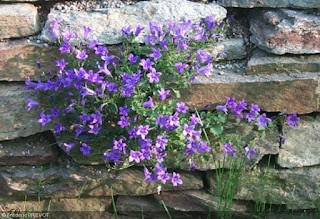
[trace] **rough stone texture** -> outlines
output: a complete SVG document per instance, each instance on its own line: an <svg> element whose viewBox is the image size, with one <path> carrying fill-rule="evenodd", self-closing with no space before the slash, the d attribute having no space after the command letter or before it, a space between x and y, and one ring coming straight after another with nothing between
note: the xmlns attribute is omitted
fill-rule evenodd
<svg viewBox="0 0 320 219"><path fill-rule="evenodd" d="M4 141L0 142L0 165L19 165L23 164L28 165L41 165L50 163L56 161L58 156L58 150L53 137L51 133L51 136L49 131L45 133L40 133L33 136L28 137L24 138L20 138L8 141Z"/></svg>
<svg viewBox="0 0 320 219"><path fill-rule="evenodd" d="M157 184L148 184L144 179L144 174L142 168L134 168L123 170L119 172L114 171L110 171L104 166L99 166L95 167L89 166L82 166L62 163L58 165L53 165L46 167L40 166L32 168L27 166L0 167L0 194L10 196L23 195L34 197L39 195L43 198L60 197L70 198L83 197L101 197L114 195L126 195L133 196L157 193ZM163 186L162 191L180 190L189 189L199 189L203 187L203 183L200 175L193 174L185 172L180 175L185 184L177 187L168 184Z"/></svg>
<svg viewBox="0 0 320 219"><path fill-rule="evenodd" d="M0 83L0 141L4 140L8 140L16 138L29 136L49 129L49 127L42 127L36 122L40 111L34 110L27 112L26 107L26 99L35 95L31 92L25 90L23 84L11 83Z"/></svg>
<svg viewBox="0 0 320 219"><path fill-rule="evenodd" d="M305 116L301 118L298 127L292 127L284 126L283 133L286 138L285 144L282 145L278 156L277 163L282 167L290 168L307 166L318 165L320 164L320 137L319 133L320 129L320 117L319 115L315 118Z"/></svg>
<svg viewBox="0 0 320 219"><path fill-rule="evenodd" d="M54 60L60 56L58 49L50 47L51 48L46 48L43 44L39 44L31 43L26 40L15 40L17 41L0 42L0 81L23 81L27 78L33 79L37 79L42 73L53 72L56 68ZM38 62L41 66L41 68L38 67Z"/></svg>
<svg viewBox="0 0 320 219"><path fill-rule="evenodd" d="M10 212L15 211L20 211L24 212L26 210L30 212L49 212L62 211L76 212L79 211L88 211L88 212L92 211L99 212L104 211L111 206L111 197L95 198L79 198L75 199L57 198L53 198L49 200L38 200L30 199L30 197L0 197L0 205L2 210Z"/></svg>
<svg viewBox="0 0 320 219"><path fill-rule="evenodd" d="M24 4L0 4L0 39L12 38L19 37L23 37L35 34L40 30L40 26L39 21L37 9L36 7L30 4Z"/></svg>
<svg viewBox="0 0 320 219"><path fill-rule="evenodd" d="M320 73L298 73L282 74L260 75L244 75L230 71L224 71L223 76L213 71L213 75L209 77L202 76L197 78L189 89L182 90L182 100L192 107L198 107L200 108L209 104L221 104L226 101L226 97L236 97L238 100L243 99L250 103L251 102L255 102L260 106L262 110L270 112L296 113L304 114L320 110L319 89Z"/></svg>
<svg viewBox="0 0 320 219"><path fill-rule="evenodd" d="M309 54L320 53L320 17L306 12L286 9L278 9L274 10L269 10L255 11L250 21L250 30L252 34L251 38L252 42L262 49L268 52L278 54L292 53L293 54Z"/></svg>
<svg viewBox="0 0 320 219"><path fill-rule="evenodd" d="M234 199L258 201L264 203L281 204L285 204L288 209L306 209L315 208L320 196L320 166L316 166L312 167L307 167L291 169L258 168L252 170L247 172L240 177L240 184L237 189ZM210 189L211 193L216 193L217 189L216 178L214 172L209 172L207 176L209 181Z"/></svg>
<svg viewBox="0 0 320 219"><path fill-rule="evenodd" d="M259 73L267 74L279 72L284 72L289 73L294 72L298 73L303 72L318 72L320 68L320 55L279 55L269 54L259 49L255 49L253 53L248 62L246 74L251 74L261 74Z"/></svg>
<svg viewBox="0 0 320 219"><path fill-rule="evenodd" d="M238 38L234 39L229 39L216 43L218 44L212 47L209 47L206 49L205 50L214 57L219 57L215 60L231 60L244 59L246 56L246 48L244 44L244 42L242 38ZM223 52L227 53L226 54L226 56L222 57L220 57L217 55Z"/></svg>
<svg viewBox="0 0 320 219"><path fill-rule="evenodd" d="M78 12L70 11L70 13L63 13L57 10L52 10L48 16L48 20L42 33L42 39L50 41L53 40L49 33L49 21L53 19L60 18L61 29L67 28L80 33L83 33L83 26L89 26L93 31L92 37L99 39L100 42L107 44L114 44L121 43L123 38L121 32L121 28L129 25L135 28L139 24L147 27L149 21L160 22L168 20L178 21L185 17L196 22L209 15L215 15L216 20L221 20L226 17L226 10L223 8L215 4L204 4L182 0L158 0L156 1L142 1L135 4L126 6L122 8L110 8L103 12L86 12L80 11ZM141 34L139 41L143 39L143 34Z"/></svg>
<svg viewBox="0 0 320 219"><path fill-rule="evenodd" d="M164 209L162 205L157 202L152 196L135 197L129 196L120 196L117 198L116 205L117 213L120 215L125 215L136 218L141 218L142 216L148 218L155 218L164 219L168 218L168 216Z"/></svg>
<svg viewBox="0 0 320 219"><path fill-rule="evenodd" d="M320 8L320 2L317 0L217 0L217 3L225 7L230 7L251 8L261 7L280 8L287 7L290 8L299 8L303 9L314 8Z"/></svg>

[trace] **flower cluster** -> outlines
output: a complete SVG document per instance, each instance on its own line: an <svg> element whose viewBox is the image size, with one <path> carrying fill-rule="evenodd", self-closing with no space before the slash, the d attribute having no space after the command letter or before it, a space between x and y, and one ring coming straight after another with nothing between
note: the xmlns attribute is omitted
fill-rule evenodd
<svg viewBox="0 0 320 219"><path fill-rule="evenodd" d="M174 187L183 182L178 173L168 171L166 166L168 158L174 158L180 161L188 161L191 169L195 169L194 158L213 151L207 133L215 135L222 135L227 116L231 115L263 129L267 128L271 121L265 113L261 114L259 107L255 104L248 105L244 100L238 102L232 97L227 98L225 105L217 106L215 111L197 113L197 109L190 109L184 102L179 100L180 94L178 89L187 87L192 80L201 75L208 76L212 73L214 57L205 50L206 44L218 41L223 23L216 22L213 17L207 17L197 24L186 19L181 22L151 23L143 45L135 42L135 38L141 34L146 27L138 26L134 29L130 27L123 27L122 32L126 41L123 45L121 54L113 54L97 39L92 39L90 35L91 31L90 27L84 27L83 33L75 33L68 30L59 30L59 20L52 20L51 25L51 34L61 42L59 49L62 55L60 59L56 60L57 71L53 77L36 81L26 80L26 87L36 91L42 97L46 98L47 105L43 106L33 99L27 99L27 110L37 107L42 109L37 122L42 126L52 124L54 135L62 135L66 133L72 133L73 139L67 139L62 145L68 154L77 147L84 156L99 154L108 163L120 167L126 164L142 163L144 165L152 165L144 170L146 181L164 183L171 182ZM220 142L224 152L235 156L236 152L231 141ZM243 144L243 155L249 159L255 152L249 145ZM296 116L288 116L288 125L295 125L298 120Z"/></svg>

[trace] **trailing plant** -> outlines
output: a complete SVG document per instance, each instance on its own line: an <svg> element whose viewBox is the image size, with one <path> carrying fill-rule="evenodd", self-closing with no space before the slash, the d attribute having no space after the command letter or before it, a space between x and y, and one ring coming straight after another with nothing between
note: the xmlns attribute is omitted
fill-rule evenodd
<svg viewBox="0 0 320 219"><path fill-rule="evenodd" d="M227 97L225 104L217 106L214 110L199 110L190 108L181 98L179 90L187 87L198 77L207 77L212 74L214 57L206 51L207 45L217 43L228 22L218 22L212 17L206 17L197 24L185 19L179 23L171 21L160 23L150 22L148 30L144 27L124 27L122 31L124 39L121 54L113 54L97 39L92 39L90 27L84 27L83 32L79 33L60 29L58 20L51 20L51 34L57 39L62 57L56 61L57 71L45 75L37 81L26 80L26 87L36 92L42 102L29 98L27 102L28 109L41 108L38 121L41 126L52 125L54 134L70 136L61 144L66 153L77 150L85 157L99 154L108 166L114 168L124 168L138 163L144 165L145 180L151 183L157 181L159 185L171 182L174 187L183 183L179 173L167 171L168 165L172 159L178 162L188 162L191 170L195 168L194 159L208 159L209 155L221 151L233 157L240 155L250 160L255 151L250 144L239 139L228 139L224 132L230 120L249 124L263 132L267 128L273 127L271 119L263 112L261 115L259 106L255 104L248 105L244 100L237 101L234 97ZM145 33L144 43L140 43L136 40L141 38L141 33ZM292 120L294 116L288 115L287 119L295 124L298 119Z"/></svg>

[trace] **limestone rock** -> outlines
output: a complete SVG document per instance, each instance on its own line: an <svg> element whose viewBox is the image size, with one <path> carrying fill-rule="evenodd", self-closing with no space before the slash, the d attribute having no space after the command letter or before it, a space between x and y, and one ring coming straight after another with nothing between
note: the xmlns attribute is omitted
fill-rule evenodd
<svg viewBox="0 0 320 219"><path fill-rule="evenodd" d="M223 20L226 16L226 10L220 6L212 3L210 4L204 4L182 0L158 0L154 1L142 1L135 4L126 6L121 8L109 8L105 11L97 12L71 11L68 13L63 13L57 10L52 10L48 16L48 20L42 33L42 39L49 41L53 41L53 40L49 33L49 21L55 19L59 19L61 24L60 29L70 29L79 33L83 33L83 26L88 26L93 30L92 37L97 39L101 42L107 44L114 44L121 43L123 39L121 32L121 29L130 25L134 28L139 24L143 26L147 27L150 21L157 22L163 22L167 20L180 21L183 17L195 21L200 21L200 19L210 15L215 15L216 20ZM142 41L142 34L139 41Z"/></svg>
<svg viewBox="0 0 320 219"><path fill-rule="evenodd" d="M18 195L36 197L40 194L42 198L54 197L59 198L94 197L102 197L114 195L131 195L133 196L157 193L157 184L148 184L144 179L144 174L142 168L134 168L123 170L118 172L109 170L104 166L83 166L71 164L61 163L56 165L51 165L49 168L44 166L31 167L27 166L0 167L0 185L1 187L0 194L11 196ZM175 187L169 184L162 187L162 191L180 190L189 189L199 189L203 187L202 179L199 175L188 173L181 173L181 177L184 182L183 185Z"/></svg>
<svg viewBox="0 0 320 219"><path fill-rule="evenodd" d="M34 97L34 93L30 91L26 91L24 85L16 83L1 83L0 86L0 141L13 139L21 137L25 137L44 131L49 130L49 127L41 127L37 121L39 110L32 110L29 112L27 112L26 103L26 99L29 97Z"/></svg>
<svg viewBox="0 0 320 219"><path fill-rule="evenodd" d="M54 138L50 132L41 133L28 137L24 138L20 138L8 141L4 141L0 142L0 165L22 165L20 164L29 165L41 165L56 162L58 154L58 149L55 144Z"/></svg>
<svg viewBox="0 0 320 219"><path fill-rule="evenodd" d="M251 41L265 51L276 54L283 54L287 53L296 54L311 54L320 53L320 16L302 11L285 9L277 9L273 10L269 10L255 11L250 21L250 30L252 34ZM299 0L294 2L300 2Z"/></svg>
<svg viewBox="0 0 320 219"><path fill-rule="evenodd" d="M46 73L50 72L54 73L57 68L55 64L54 60L59 58L60 53L57 49L52 47L48 48L41 44L37 44L29 42L26 40L14 40L16 41L0 42L0 81L23 81L27 78L36 79L42 75L42 73ZM38 67L40 64L41 68Z"/></svg>
<svg viewBox="0 0 320 219"><path fill-rule="evenodd" d="M14 38L19 37L23 37L35 34L40 30L39 18L38 15L37 8L31 4L23 3L17 4L0 4L0 39Z"/></svg>
<svg viewBox="0 0 320 219"><path fill-rule="evenodd" d="M320 138L319 134L320 126L320 115L315 118L309 117L302 117L297 127L292 127L284 126L283 132L286 139L285 143L281 147L278 157L277 162L281 167L291 168L298 167L318 165L320 164Z"/></svg>
<svg viewBox="0 0 320 219"><path fill-rule="evenodd" d="M261 50L255 49L253 53L248 62L246 74L270 74L278 72L283 73L289 73L294 72L298 73L303 72L318 72L320 68L320 55L279 55L269 54Z"/></svg>
<svg viewBox="0 0 320 219"><path fill-rule="evenodd" d="M210 77L200 76L192 83L191 88L181 90L181 99L187 103L191 107L195 107L202 108L209 104L216 105L224 103L227 97L235 97L239 100L243 99L249 103L253 102L259 105L262 110L269 112L297 113L304 114L314 112L320 110L319 97L319 79L320 73L299 73L281 74L259 75L245 75L237 73L233 71L224 70L224 74L220 75L215 71Z"/></svg>
<svg viewBox="0 0 320 219"><path fill-rule="evenodd" d="M238 38L234 39L228 39L217 43L217 45L213 46L209 46L205 49L208 53L214 57L218 57L217 60L231 60L244 59L246 56L246 48L244 44L244 42L242 38ZM226 55L221 57L217 56L221 53L226 53Z"/></svg>
<svg viewBox="0 0 320 219"><path fill-rule="evenodd" d="M274 169L270 167L256 168L243 174L240 178L240 183L236 190L235 199L258 201L264 203L279 204L285 204L288 209L307 209L316 208L317 201L319 201L320 193L320 165L312 167L307 167L291 169ZM217 189L216 177L213 171L207 174L209 182L211 193L216 193Z"/></svg>
<svg viewBox="0 0 320 219"><path fill-rule="evenodd" d="M320 7L320 2L317 0L305 0L301 1L293 0L217 0L217 3L225 7L230 7L251 8L261 7L280 8L285 8L283 7L292 8L311 9Z"/></svg>

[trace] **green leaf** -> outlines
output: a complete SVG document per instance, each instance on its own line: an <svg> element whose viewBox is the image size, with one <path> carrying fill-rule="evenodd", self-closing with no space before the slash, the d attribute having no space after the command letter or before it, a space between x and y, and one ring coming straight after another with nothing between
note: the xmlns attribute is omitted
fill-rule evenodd
<svg viewBox="0 0 320 219"><path fill-rule="evenodd" d="M210 128L210 132L215 135L219 135L222 134L223 130L223 126L221 124L218 124L214 125L214 126Z"/></svg>
<svg viewBox="0 0 320 219"><path fill-rule="evenodd" d="M180 91L173 89L173 93L174 92L176 97L179 98L181 97Z"/></svg>

